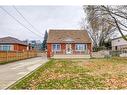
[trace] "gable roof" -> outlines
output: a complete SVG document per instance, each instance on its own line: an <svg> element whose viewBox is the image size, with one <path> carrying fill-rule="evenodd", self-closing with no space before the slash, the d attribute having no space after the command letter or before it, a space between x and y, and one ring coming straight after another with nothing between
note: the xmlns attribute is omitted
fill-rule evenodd
<svg viewBox="0 0 127 95"><path fill-rule="evenodd" d="M85 30L49 30L48 36L47 43L69 43L67 42L74 43L91 43L92 42L88 34Z"/></svg>
<svg viewBox="0 0 127 95"><path fill-rule="evenodd" d="M0 38L0 44L15 44L28 45L25 43L24 42L12 37L2 37L4 38Z"/></svg>

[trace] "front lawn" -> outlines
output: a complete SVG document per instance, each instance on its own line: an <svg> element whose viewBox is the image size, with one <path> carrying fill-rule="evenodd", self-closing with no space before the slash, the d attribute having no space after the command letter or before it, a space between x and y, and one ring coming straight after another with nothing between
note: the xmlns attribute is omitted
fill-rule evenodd
<svg viewBox="0 0 127 95"><path fill-rule="evenodd" d="M77 60L52 60L50 61L28 76L24 78L20 81L11 86L10 89L123 89L127 88L127 59L121 58L114 58L110 59L95 59L81 60L83 59Z"/></svg>

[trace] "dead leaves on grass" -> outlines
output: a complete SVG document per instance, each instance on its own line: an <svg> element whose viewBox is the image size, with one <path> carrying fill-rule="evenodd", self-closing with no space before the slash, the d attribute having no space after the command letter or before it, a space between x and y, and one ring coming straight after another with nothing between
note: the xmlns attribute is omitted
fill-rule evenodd
<svg viewBox="0 0 127 95"><path fill-rule="evenodd" d="M99 60L95 59L97 60L94 59L93 61L85 61L77 64L80 66L84 66L82 67L86 68L90 70L90 72L86 72L86 74L94 76L96 76L104 78L105 80L104 82L107 87L106 89L120 89L127 88L127 63L126 65L127 61L127 59L125 64L125 58L122 64L122 60L118 59L113 59L113 61L111 60L102 60L104 59ZM121 75L124 77L119 77L119 75ZM114 76L116 77L113 77Z"/></svg>
<svg viewBox="0 0 127 95"><path fill-rule="evenodd" d="M123 78L113 77L109 79L106 79L105 83L107 87L108 85L108 89L121 89L125 88L123 89L127 88L127 78Z"/></svg>
<svg viewBox="0 0 127 95"><path fill-rule="evenodd" d="M48 66L42 70L38 71L39 73L40 74L36 73L35 72L36 76L32 76L31 80L27 80L28 84L26 88L31 89L38 89L38 88L42 89L46 88L57 89L71 89L69 88L76 89L120 89L127 88L127 63L124 59L124 63L123 65L122 60L118 59L109 60L103 59L91 59L89 60L54 60L52 61L53 65Z"/></svg>

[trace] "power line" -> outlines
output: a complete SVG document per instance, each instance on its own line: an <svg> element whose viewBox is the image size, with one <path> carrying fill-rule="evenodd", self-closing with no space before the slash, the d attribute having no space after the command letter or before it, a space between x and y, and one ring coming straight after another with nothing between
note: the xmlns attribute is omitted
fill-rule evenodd
<svg viewBox="0 0 127 95"><path fill-rule="evenodd" d="M4 11L15 20L22 26L37 36L42 38L42 37L34 32L28 28L18 20L13 16L6 10L2 7L0 5L0 8Z"/></svg>
<svg viewBox="0 0 127 95"><path fill-rule="evenodd" d="M34 30L39 32L38 29L33 26L24 16L14 5L13 7L19 14L27 23L31 26Z"/></svg>

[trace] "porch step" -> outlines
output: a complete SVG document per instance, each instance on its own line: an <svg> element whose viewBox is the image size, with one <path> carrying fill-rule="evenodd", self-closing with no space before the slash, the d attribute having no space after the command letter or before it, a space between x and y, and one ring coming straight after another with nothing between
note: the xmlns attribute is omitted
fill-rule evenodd
<svg viewBox="0 0 127 95"><path fill-rule="evenodd" d="M86 54L88 55L55 55L52 57L51 58L58 59L62 59L71 58L69 59L78 58L88 58L89 60L90 56L91 55Z"/></svg>

